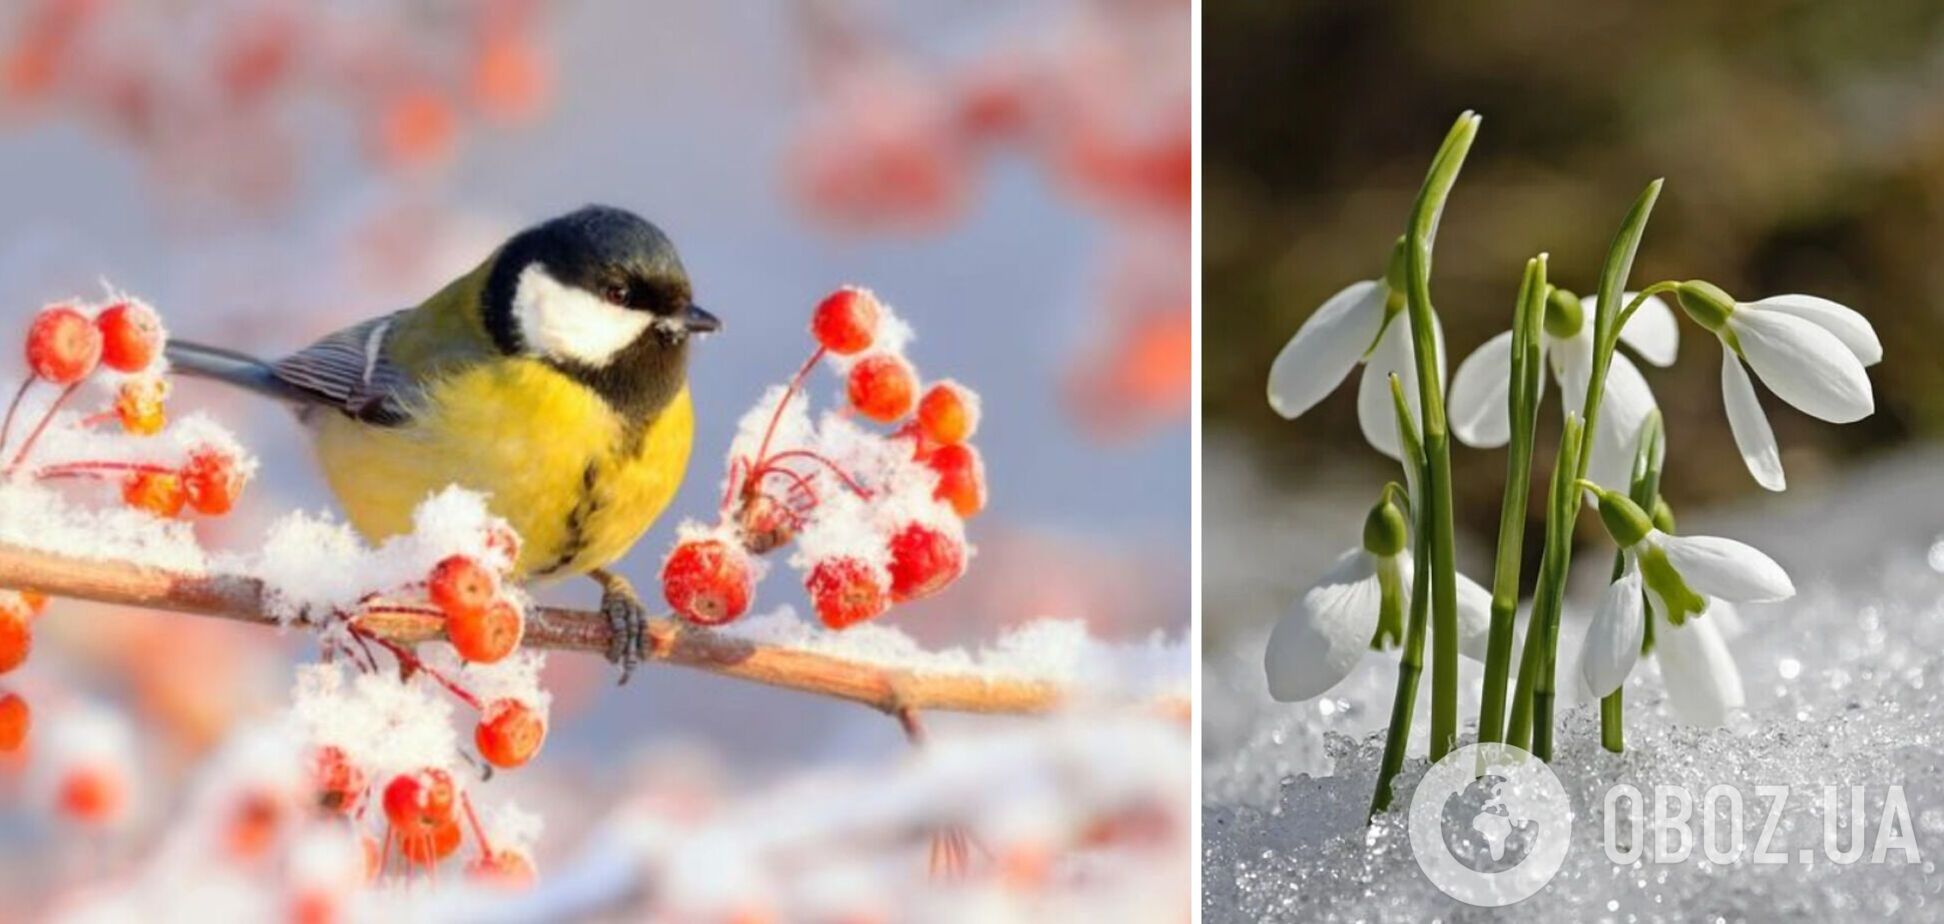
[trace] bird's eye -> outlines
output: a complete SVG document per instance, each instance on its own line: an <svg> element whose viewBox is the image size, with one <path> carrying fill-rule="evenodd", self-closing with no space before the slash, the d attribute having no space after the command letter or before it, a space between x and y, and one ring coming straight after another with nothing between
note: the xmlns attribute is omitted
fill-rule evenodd
<svg viewBox="0 0 1944 924"><path fill-rule="evenodd" d="M617 305L626 305L629 300L630 292L629 287L623 284L613 284L606 287L603 291L604 300Z"/></svg>

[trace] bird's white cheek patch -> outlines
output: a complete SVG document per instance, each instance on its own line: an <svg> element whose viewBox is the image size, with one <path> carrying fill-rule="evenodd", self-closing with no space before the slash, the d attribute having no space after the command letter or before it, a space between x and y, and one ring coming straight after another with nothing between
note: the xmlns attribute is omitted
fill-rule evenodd
<svg viewBox="0 0 1944 924"><path fill-rule="evenodd" d="M606 366L618 352L639 338L654 320L650 313L618 307L588 292L559 282L540 263L527 266L519 276L511 308L524 340L531 349L548 356L572 360L598 368Z"/></svg>

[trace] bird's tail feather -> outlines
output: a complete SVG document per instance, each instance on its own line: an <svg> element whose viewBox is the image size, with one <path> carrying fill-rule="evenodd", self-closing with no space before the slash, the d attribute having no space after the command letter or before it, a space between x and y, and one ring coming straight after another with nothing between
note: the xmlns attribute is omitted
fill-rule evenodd
<svg viewBox="0 0 1944 924"><path fill-rule="evenodd" d="M250 391L287 402L299 401L292 386L277 376L271 365L251 356L227 349L172 339L166 343L165 354L173 371L180 374L219 381Z"/></svg>

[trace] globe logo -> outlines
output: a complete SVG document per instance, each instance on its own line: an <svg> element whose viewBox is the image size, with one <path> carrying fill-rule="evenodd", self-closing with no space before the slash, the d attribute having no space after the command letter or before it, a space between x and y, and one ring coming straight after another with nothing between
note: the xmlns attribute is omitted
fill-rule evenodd
<svg viewBox="0 0 1944 924"><path fill-rule="evenodd" d="M1409 836L1417 862L1433 884L1452 897L1472 905L1500 908L1534 895L1559 871L1569 847L1572 816L1570 799L1546 764L1516 746L1488 743L1455 750L1430 769L1414 793L1409 813Z"/></svg>

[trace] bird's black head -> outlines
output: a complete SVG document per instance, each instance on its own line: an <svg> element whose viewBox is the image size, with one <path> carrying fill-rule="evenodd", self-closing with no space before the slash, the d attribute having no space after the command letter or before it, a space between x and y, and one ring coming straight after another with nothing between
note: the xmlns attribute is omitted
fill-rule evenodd
<svg viewBox="0 0 1944 924"><path fill-rule="evenodd" d="M530 228L512 237L496 256L482 292L484 324L497 347L506 354L538 358L589 384L626 415L651 417L675 395L684 380L687 346L692 334L719 330L717 318L693 304L691 284L671 241L660 229L629 211L605 206L589 206Z"/></svg>

